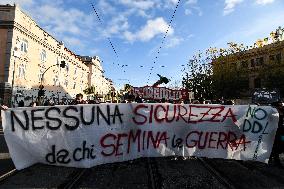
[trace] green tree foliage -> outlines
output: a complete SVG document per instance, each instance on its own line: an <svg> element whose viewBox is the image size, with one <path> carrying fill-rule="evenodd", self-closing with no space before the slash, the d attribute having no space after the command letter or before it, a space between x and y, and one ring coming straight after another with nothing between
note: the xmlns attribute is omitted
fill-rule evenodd
<svg viewBox="0 0 284 189"><path fill-rule="evenodd" d="M96 87L93 86L89 87L83 90L83 91L86 95L95 94L95 88Z"/></svg>
<svg viewBox="0 0 284 189"><path fill-rule="evenodd" d="M220 98L236 98L241 96L244 91L248 90L248 74L246 64L245 62L242 63L239 61L242 57L245 50L244 45L238 45L235 43L228 43L228 48L226 49L209 48L205 53L200 52L192 57L189 61L187 65L188 69L186 72L186 76L184 77L182 82L185 87L194 92L195 99L203 98L207 99ZM230 55L234 54L234 56Z"/></svg>
<svg viewBox="0 0 284 189"><path fill-rule="evenodd" d="M252 46L245 46L242 44L237 44L232 42L228 43L228 48L210 48L203 53L200 52L192 57L187 64L188 69L186 72L182 82L184 86L195 93L195 98L199 98L201 97L209 99L214 98L237 98L245 96L250 96L249 87L249 77L253 75L261 80L261 86L270 89L279 89L282 95L284 94L284 66L283 55L279 52L272 52L272 56L268 48L264 50L265 46L272 43L281 46L280 51L284 46L279 44L284 42L284 28L278 27L275 31L271 32L269 37L257 40ZM266 62L262 65L251 66L250 62L251 58L256 60L261 56L269 56L270 62Z"/></svg>
<svg viewBox="0 0 284 189"><path fill-rule="evenodd" d="M130 91L133 86L129 84L125 84L124 87L124 91Z"/></svg>
<svg viewBox="0 0 284 189"><path fill-rule="evenodd" d="M207 99L211 99L213 98L212 79L212 68L208 61L207 57L204 57L202 53L200 51L198 54L194 55L192 59L190 59L187 65L188 67L188 72L186 72L186 76L182 78L182 83L184 87L194 92L195 99L203 98Z"/></svg>

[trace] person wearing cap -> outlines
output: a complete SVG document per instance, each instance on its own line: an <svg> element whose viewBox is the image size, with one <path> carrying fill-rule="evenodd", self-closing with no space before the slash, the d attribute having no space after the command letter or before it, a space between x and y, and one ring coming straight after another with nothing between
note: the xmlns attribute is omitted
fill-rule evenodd
<svg viewBox="0 0 284 189"><path fill-rule="evenodd" d="M284 109L282 101L272 102L272 107L276 108L279 114L279 118L278 127L276 133L272 150L269 160L269 163L277 166L282 167L282 164L281 164L279 155L283 152L284 152L284 127L283 123L284 113Z"/></svg>

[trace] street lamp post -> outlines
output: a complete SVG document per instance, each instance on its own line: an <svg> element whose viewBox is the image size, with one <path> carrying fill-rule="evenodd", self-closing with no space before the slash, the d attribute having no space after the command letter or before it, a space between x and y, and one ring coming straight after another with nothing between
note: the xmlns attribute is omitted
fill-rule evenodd
<svg viewBox="0 0 284 189"><path fill-rule="evenodd" d="M14 49L13 53L14 59L13 70L12 79L11 90L11 94L10 107L13 107L13 100L12 102L13 97L14 87L15 73L16 67L15 69L16 63L16 58L20 58L21 54L20 53L19 48L17 45Z"/></svg>
<svg viewBox="0 0 284 189"><path fill-rule="evenodd" d="M61 63L59 64L56 64L52 65L45 70L42 74L41 79L41 83L39 87L40 91L39 89L38 96L38 100L40 100L40 97L44 97L45 94L44 93L43 87L44 89L43 83L44 75L51 67L58 66L58 65L62 68L65 68L66 64L65 61L61 61Z"/></svg>

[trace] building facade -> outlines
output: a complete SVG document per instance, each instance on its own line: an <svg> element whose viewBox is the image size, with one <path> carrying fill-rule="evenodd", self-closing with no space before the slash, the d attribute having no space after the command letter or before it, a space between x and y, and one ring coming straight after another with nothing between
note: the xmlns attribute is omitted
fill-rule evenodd
<svg viewBox="0 0 284 189"><path fill-rule="evenodd" d="M101 62L98 56L91 57L87 56L79 56L79 57L88 68L89 72L88 79L88 87L95 87L95 94L93 94L100 97L101 98L105 98L103 97L110 92L113 88L113 81L108 78L107 78L102 74L105 72L102 67L101 64ZM92 95L90 95L90 99Z"/></svg>
<svg viewBox="0 0 284 189"><path fill-rule="evenodd" d="M220 56L212 62L213 68L213 77L219 88L219 91L224 91L219 94L219 96L226 96L229 92L241 91L239 96L242 97L243 96L250 97L253 91L257 89L263 88L270 89L278 89L283 97L284 95L284 35L278 35L278 37L272 40L268 43L261 42L261 44L256 45L252 48L234 53L224 56Z"/></svg>
<svg viewBox="0 0 284 189"><path fill-rule="evenodd" d="M83 94L83 90L92 85L97 86L98 91L102 94L107 94L109 90L108 81L103 75L103 70L98 56L93 57L89 57L91 64L82 56L77 55L63 45L65 44L57 40L38 25L31 17L26 14L16 5L0 5L0 96L2 103L9 104L16 104L20 99L25 101L26 104L32 101L35 101L38 95L39 87L42 83L44 87L46 99L51 99L58 101L74 98L76 94L81 93ZM65 69L59 66L62 60L66 62Z"/></svg>

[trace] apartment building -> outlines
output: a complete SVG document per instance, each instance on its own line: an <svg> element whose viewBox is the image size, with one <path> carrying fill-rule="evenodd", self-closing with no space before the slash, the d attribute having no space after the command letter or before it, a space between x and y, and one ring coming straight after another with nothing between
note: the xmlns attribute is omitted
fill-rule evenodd
<svg viewBox="0 0 284 189"><path fill-rule="evenodd" d="M104 73L99 56L90 57L77 55L66 47L63 42L59 41L43 29L28 15L22 11L18 5L0 5L0 93L1 103L10 104L16 104L21 99L27 104L32 101L35 101L38 95L39 87L42 83L44 87L46 99L52 99L58 101L74 98L76 94L81 93L83 94L83 90L93 85L100 94L104 95L109 92L110 84L103 74ZM59 66L63 60L66 64L65 69Z"/></svg>

